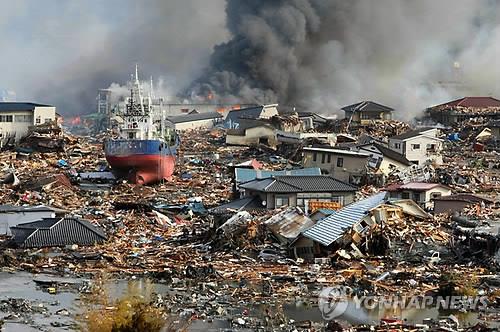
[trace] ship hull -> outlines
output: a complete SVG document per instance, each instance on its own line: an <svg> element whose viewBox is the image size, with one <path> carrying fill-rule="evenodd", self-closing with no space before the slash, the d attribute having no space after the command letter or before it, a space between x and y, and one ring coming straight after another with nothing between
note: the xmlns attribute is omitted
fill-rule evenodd
<svg viewBox="0 0 500 332"><path fill-rule="evenodd" d="M126 174L129 180L134 183L141 184L148 184L157 182L163 180L170 180L175 168L176 158L176 150L175 146L170 146L160 140L107 140L105 143L105 156L111 168L121 174Z"/></svg>

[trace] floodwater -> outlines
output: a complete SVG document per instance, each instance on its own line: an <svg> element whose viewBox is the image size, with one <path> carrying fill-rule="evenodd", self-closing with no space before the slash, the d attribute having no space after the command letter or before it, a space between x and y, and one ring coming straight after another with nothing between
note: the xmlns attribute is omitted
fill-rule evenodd
<svg viewBox="0 0 500 332"><path fill-rule="evenodd" d="M0 272L0 302L12 298L27 300L34 312L19 313L18 317L7 316L11 313L0 311L0 319L6 319L2 331L9 332L55 331L69 331L78 329L75 317L81 310L80 294L77 286L89 280L81 278L60 278L49 275L20 272L13 273L5 272ZM390 316L388 312L360 309L356 308L354 303L350 303L345 313L336 319L354 323L364 323L369 324L378 323L382 317L397 317L405 320L409 323L420 323L427 318L446 318L450 313L442 313L434 308L422 310L407 310ZM300 301L283 304L282 311L287 318L298 322L303 321L324 322L321 313L317 306ZM126 292L128 287L133 283L136 289L147 289L146 285L151 286L151 291L161 294L173 291L166 285L146 282L143 278L132 281L126 280L120 280L108 281L107 294L112 298L117 298ZM189 330L194 331L219 331L232 326L228 320L215 320L211 322L199 320L191 324ZM58 289L57 294L49 294L46 289L39 288L33 280L57 280L77 285L72 289ZM479 322L476 312L457 315L462 325L470 325ZM251 315L258 317L263 315L263 306L249 304L234 311L237 316L246 308L251 308ZM239 329L240 332L246 329Z"/></svg>

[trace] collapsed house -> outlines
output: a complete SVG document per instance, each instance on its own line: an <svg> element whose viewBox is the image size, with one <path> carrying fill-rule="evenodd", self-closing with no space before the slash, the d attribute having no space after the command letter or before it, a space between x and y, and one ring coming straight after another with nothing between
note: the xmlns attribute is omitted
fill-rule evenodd
<svg viewBox="0 0 500 332"><path fill-rule="evenodd" d="M446 126L453 125L474 118L483 118L496 119L500 118L500 100L492 97L465 97L448 102L428 108L426 111L427 116L436 122Z"/></svg>
<svg viewBox="0 0 500 332"><path fill-rule="evenodd" d="M451 195L451 188L445 185L438 183L411 182L404 184L392 184L383 189L390 193L390 198L395 199L411 199L424 208L429 209L433 208L433 200L439 197Z"/></svg>
<svg viewBox="0 0 500 332"><path fill-rule="evenodd" d="M70 245L88 246L106 241L107 237L103 230L88 221L74 217L66 217L62 218L45 218L37 221L19 224L10 228L13 235L12 239L17 247L27 248L60 247Z"/></svg>
<svg viewBox="0 0 500 332"><path fill-rule="evenodd" d="M328 216L320 220L313 226L302 231L290 245L290 249L295 257L311 260L317 257L328 257L341 256L348 259L352 257L362 257L366 254L381 254L390 247L390 240L383 237L386 224L391 224L395 222L404 222L406 218L428 219L432 217L411 200L405 200L387 201L387 192L381 192L372 196L349 205L337 211L331 211ZM382 235L382 239L374 235L376 230Z"/></svg>
<svg viewBox="0 0 500 332"><path fill-rule="evenodd" d="M5 235L11 235L10 228L23 223L36 221L45 218L63 217L68 211L43 205L33 206L17 206L9 204L5 205L0 205L0 234Z"/></svg>

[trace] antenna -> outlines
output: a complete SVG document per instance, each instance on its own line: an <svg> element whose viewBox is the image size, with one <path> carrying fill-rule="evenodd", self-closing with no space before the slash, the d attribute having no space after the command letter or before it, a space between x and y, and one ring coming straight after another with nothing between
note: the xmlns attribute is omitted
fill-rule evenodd
<svg viewBox="0 0 500 332"><path fill-rule="evenodd" d="M138 65L136 62L135 67L135 79L136 83L139 83L138 70Z"/></svg>
<svg viewBox="0 0 500 332"><path fill-rule="evenodd" d="M154 89L153 82L153 78L151 75L150 80L150 96L153 100L154 96Z"/></svg>

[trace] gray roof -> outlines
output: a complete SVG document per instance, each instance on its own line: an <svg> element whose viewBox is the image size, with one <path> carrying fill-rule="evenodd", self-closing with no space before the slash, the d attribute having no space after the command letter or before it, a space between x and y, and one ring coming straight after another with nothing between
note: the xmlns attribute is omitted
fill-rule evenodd
<svg viewBox="0 0 500 332"><path fill-rule="evenodd" d="M240 188L264 192L285 193L296 192L294 193L305 192L352 192L357 190L357 187L327 175L288 175L286 176L279 176L263 179L258 179L241 184Z"/></svg>
<svg viewBox="0 0 500 332"><path fill-rule="evenodd" d="M269 178L274 176L295 175L321 175L321 169L317 167L312 167L310 168L283 170L276 171L262 170L249 169L241 168L235 168L235 180L237 183L246 182L254 180L258 178L260 179Z"/></svg>
<svg viewBox="0 0 500 332"><path fill-rule="evenodd" d="M61 209L49 207L43 205L33 206L17 206L9 204L4 204L6 205L0 205L0 213L8 213L29 212L38 212L45 211L50 212L63 213L67 211Z"/></svg>
<svg viewBox="0 0 500 332"><path fill-rule="evenodd" d="M390 139L394 139L403 140L421 135L424 132L435 128L431 127L424 127L414 130L408 131L402 134L390 137Z"/></svg>
<svg viewBox="0 0 500 332"><path fill-rule="evenodd" d="M106 236L103 230L102 230L88 221L82 219L71 217L63 218L45 218L41 220L33 222L23 223L11 228L14 242L18 245L25 248L33 248L61 246L76 244L83 246L92 245L96 243L100 243L106 240Z"/></svg>
<svg viewBox="0 0 500 332"><path fill-rule="evenodd" d="M166 119L173 123L182 123L196 121L212 119L218 119L223 118L221 114L217 112L207 112L203 113L197 113L182 115L166 117L168 118Z"/></svg>
<svg viewBox="0 0 500 332"><path fill-rule="evenodd" d="M363 147L364 146L372 145L377 149L378 149L383 156L399 162L403 164L408 166L412 164L405 156L401 154L396 151L389 148L381 144L377 143L371 143L360 146L362 149Z"/></svg>
<svg viewBox="0 0 500 332"><path fill-rule="evenodd" d="M381 192L368 198L351 204L335 212L329 216L321 220L315 225L302 233L306 237L311 239L325 246L328 246L343 236L346 231L354 226L358 222L362 220L368 213L372 209L383 203L386 196L386 192Z"/></svg>
<svg viewBox="0 0 500 332"><path fill-rule="evenodd" d="M354 104L343 107L342 110L349 112L390 112L394 111L394 109L374 102L372 101L363 101Z"/></svg>
<svg viewBox="0 0 500 332"><path fill-rule="evenodd" d="M239 123L241 118L242 119L258 119L263 111L264 107L263 105L259 105L261 106L257 106L240 109L236 109L229 111L225 119L225 123Z"/></svg>
<svg viewBox="0 0 500 332"><path fill-rule="evenodd" d="M224 214L229 213L234 214L234 211L246 211L259 210L263 210L266 208L261 204L262 200L257 196L249 196L251 197L246 197L239 199L234 200L216 207L209 210L210 213L217 214Z"/></svg>
<svg viewBox="0 0 500 332"><path fill-rule="evenodd" d="M35 107L53 107L52 105L40 104L36 103L24 102L0 102L0 112L13 111L30 111L34 110Z"/></svg>

